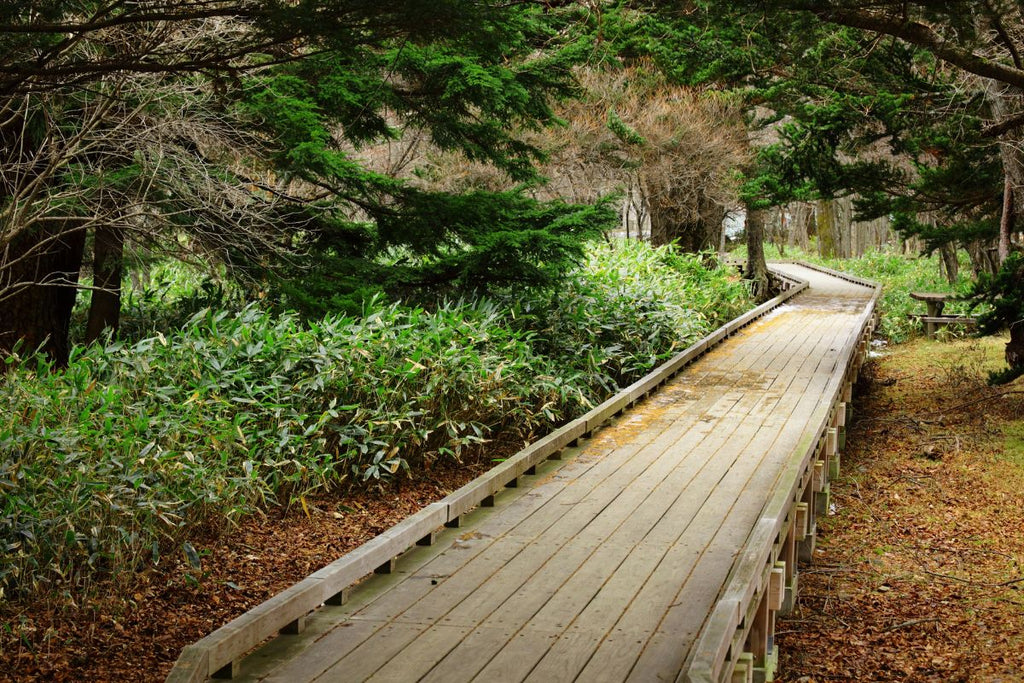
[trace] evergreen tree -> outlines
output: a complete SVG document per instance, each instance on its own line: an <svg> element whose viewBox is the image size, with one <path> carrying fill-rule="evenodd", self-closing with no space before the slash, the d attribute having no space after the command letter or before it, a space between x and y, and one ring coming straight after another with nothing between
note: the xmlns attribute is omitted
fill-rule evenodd
<svg viewBox="0 0 1024 683"><path fill-rule="evenodd" d="M971 246L979 270L992 269L985 246L1002 231L1000 258L1005 257L1014 214L1012 193L1020 173L1016 139L1018 96L1005 87L1016 82L1019 68L1016 43L1022 34L1019 10L989 4L972 15L966 3L845 3L814 3L779 0L771 2L657 4L653 13L637 14L623 33L631 50L653 54L665 70L684 82L730 88L742 95L751 118L750 131L760 131L758 162L746 169L746 196L751 209L796 200L856 195L861 217L894 216L899 230L923 236L931 249L953 241Z"/></svg>
<svg viewBox="0 0 1024 683"><path fill-rule="evenodd" d="M350 0L291 2L72 3L55 0L0 9L0 137L4 142L0 168L0 350L41 344L59 363L67 357L68 322L88 244L95 244L96 280L114 297L96 325L110 324L125 238L144 224L151 244L173 250L184 245L200 258L221 260L241 274L279 282L293 304L330 298L341 304L357 285L408 287L551 281L579 254L581 240L612 218L607 208L538 204L521 192L454 197L418 190L410 183L366 171L355 156L360 144L396 136L401 125L428 130L436 144L494 164L518 180L529 181L538 152L518 139L514 130L553 123L550 101L572 89L567 66L573 55L553 26L564 28L561 17L533 4L459 0L381 3ZM416 262L388 269L406 255Z"/></svg>

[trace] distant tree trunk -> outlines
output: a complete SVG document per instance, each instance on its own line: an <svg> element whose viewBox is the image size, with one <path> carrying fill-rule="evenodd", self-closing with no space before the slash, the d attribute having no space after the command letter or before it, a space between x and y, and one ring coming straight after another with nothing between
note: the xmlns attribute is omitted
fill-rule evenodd
<svg viewBox="0 0 1024 683"><path fill-rule="evenodd" d="M671 237L671 212L668 207L662 205L660 197L652 199L649 203L649 207L650 235L649 240L652 245L658 246L666 244L670 241Z"/></svg>
<svg viewBox="0 0 1024 683"><path fill-rule="evenodd" d="M847 196L832 200L835 219L833 223L835 234L834 238L835 244L836 257L844 259L851 258L853 251L852 247L854 226L853 217L853 205L851 197Z"/></svg>
<svg viewBox="0 0 1024 683"><path fill-rule="evenodd" d="M817 231L818 252L821 257L831 258L837 255L836 245L835 210L834 204L828 200L818 200L815 209L815 219Z"/></svg>
<svg viewBox="0 0 1024 683"><path fill-rule="evenodd" d="M714 249L720 244L726 210L722 206L706 197L702 197L698 202L698 211L695 219L684 222L675 222L670 219L662 218L662 222L671 226L665 230L665 239L670 242L676 242L683 251L694 253Z"/></svg>
<svg viewBox="0 0 1024 683"><path fill-rule="evenodd" d="M1011 234L1015 225L1015 212L1019 209L1013 195L1017 188L1024 186L1024 153L1021 149L1022 140L1018 134L1012 134L1001 138L1000 151L1004 176L1004 189L1002 213L996 254L997 270L1009 255ZM993 81L988 88L988 99L994 114L999 118L1005 118L1018 113L1021 103L1021 94L1018 89L1011 87L1001 87Z"/></svg>
<svg viewBox="0 0 1024 683"><path fill-rule="evenodd" d="M1001 267L1009 255L1010 245L1010 237L1014 229L1015 222L1014 191L1014 184L1009 174L1006 174L1004 185L1004 191L1002 213L1000 223L1000 228L997 255L998 262Z"/></svg>
<svg viewBox="0 0 1024 683"><path fill-rule="evenodd" d="M945 243L940 246L939 249L943 271L947 280L950 284L955 284L958 277L959 269L959 264L957 256L957 249L955 243Z"/></svg>
<svg viewBox="0 0 1024 683"><path fill-rule="evenodd" d="M119 324L121 284L123 273L124 234L122 229L115 227L102 227L96 229L94 235L94 257L93 268L95 288L92 292L85 341L90 343L98 339L106 329L117 330Z"/></svg>
<svg viewBox="0 0 1024 683"><path fill-rule="evenodd" d="M787 222L788 236L787 244L805 251L809 249L809 236L813 230L814 220L814 210L812 205L803 202L790 204L787 208L791 219Z"/></svg>
<svg viewBox="0 0 1024 683"><path fill-rule="evenodd" d="M752 294L757 301L762 301L766 299L769 292L768 274L763 245L764 237L765 211L760 209L752 209L748 208L746 214L746 225L745 230L747 250L747 263L745 275L750 282Z"/></svg>
<svg viewBox="0 0 1024 683"><path fill-rule="evenodd" d="M0 256L0 292L11 293L2 303L4 315L0 317L0 354L10 353L19 340L24 341L23 352L41 348L60 368L67 365L70 351L69 336L71 315L75 301L85 242L85 229L65 225L24 234L14 239Z"/></svg>
<svg viewBox="0 0 1024 683"><path fill-rule="evenodd" d="M1007 364L1013 369L1024 368L1024 321L1016 321L1010 325L1010 340L1005 347L1005 357Z"/></svg>

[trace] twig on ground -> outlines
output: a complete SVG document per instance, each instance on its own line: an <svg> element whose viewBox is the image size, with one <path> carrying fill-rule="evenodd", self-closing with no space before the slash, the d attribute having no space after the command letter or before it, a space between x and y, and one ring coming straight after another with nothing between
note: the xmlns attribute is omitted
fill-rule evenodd
<svg viewBox="0 0 1024 683"><path fill-rule="evenodd" d="M925 413L922 415L933 415L941 413L947 413L982 403L991 401L1011 395L1024 394L1024 390L1014 390L1001 392L974 400L962 403L949 407L945 407L941 410L938 410Z"/></svg>
<svg viewBox="0 0 1024 683"><path fill-rule="evenodd" d="M924 573L934 577L946 579L965 584L977 587L994 588L1004 587L1024 582L1024 577L1022 577L998 583L979 582L955 576L933 572L925 569Z"/></svg>
<svg viewBox="0 0 1024 683"><path fill-rule="evenodd" d="M883 634L904 628L917 625L923 623L940 621L942 619L935 617L925 618L909 620L890 627L882 631Z"/></svg>

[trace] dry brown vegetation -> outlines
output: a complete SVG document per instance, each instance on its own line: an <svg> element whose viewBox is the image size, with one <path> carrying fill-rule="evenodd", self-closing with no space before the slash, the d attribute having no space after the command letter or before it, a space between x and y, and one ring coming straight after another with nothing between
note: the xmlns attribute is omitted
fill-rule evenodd
<svg viewBox="0 0 1024 683"><path fill-rule="evenodd" d="M160 565L139 573L124 596L110 595L101 601L69 606L63 603L9 604L0 613L0 681L163 681L183 647L199 639L427 505L441 498L489 467L491 463L482 461L471 464L439 468L415 481L400 480L376 490L352 490L312 498L283 510L247 517L227 534L210 534L196 543L202 550L201 569L195 570L184 555L164 559Z"/></svg>
<svg viewBox="0 0 1024 683"><path fill-rule="evenodd" d="M1024 670L1024 544L1021 518L1024 496L1024 386L987 387L986 372L1001 367L1004 338L947 342L918 341L896 348L868 366L843 460L844 475L832 488L834 514L820 522L816 562L801 572L798 608L777 626L783 681L1019 681Z"/></svg>
<svg viewBox="0 0 1024 683"><path fill-rule="evenodd" d="M579 69L576 74L582 97L563 103L557 112L564 125L523 133L524 138L549 155L539 172L549 180L534 191L538 198L587 203L613 192L622 193L623 227L633 236L645 235L658 245L677 240L687 252L717 247L726 210L738 207L736 169L747 163L750 152L739 106L728 95L669 84L651 68L641 66L615 70ZM405 129L400 140L358 150L358 155L377 171L407 177L415 170L419 182L430 188L453 191L509 189L513 182L494 166L468 161L461 155L442 153L431 145L422 131Z"/></svg>
<svg viewBox="0 0 1024 683"><path fill-rule="evenodd" d="M739 106L723 93L696 90L668 83L641 67L609 72L586 69L578 75L587 96L568 105L562 114L568 125L553 132L547 146L553 151L548 167L559 179L555 191L570 198L591 199L584 192L602 192L617 187L626 190L627 214L641 227L645 216L650 220L650 239L657 244L679 239L684 249L693 251L716 246L725 211L738 205L735 170L748 161L749 148Z"/></svg>

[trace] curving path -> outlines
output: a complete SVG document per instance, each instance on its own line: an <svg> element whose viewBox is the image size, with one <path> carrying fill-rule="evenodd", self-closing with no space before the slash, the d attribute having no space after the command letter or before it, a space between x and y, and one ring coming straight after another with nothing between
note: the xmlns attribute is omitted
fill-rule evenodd
<svg viewBox="0 0 1024 683"><path fill-rule="evenodd" d="M824 421L848 371L875 290L797 265L779 265L775 268L811 283L809 289L712 349L652 396L564 454L562 462L540 465L537 473L463 518L461 528L444 530L433 545L406 552L391 574L376 575L356 588L345 605L323 607L308 618L302 634L273 640L241 662L236 680L300 681L674 681L694 658L693 649L721 597L740 553L782 476ZM732 668L740 653L728 652Z"/></svg>

